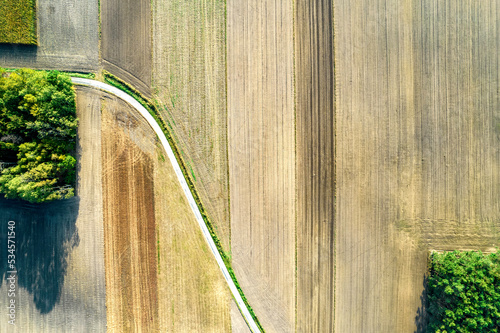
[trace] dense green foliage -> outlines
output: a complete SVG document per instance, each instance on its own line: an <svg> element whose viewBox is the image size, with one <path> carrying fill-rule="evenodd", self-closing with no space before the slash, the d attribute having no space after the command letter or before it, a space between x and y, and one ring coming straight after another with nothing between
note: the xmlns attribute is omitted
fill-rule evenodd
<svg viewBox="0 0 500 333"><path fill-rule="evenodd" d="M37 45L36 22L36 0L0 0L0 43L26 44L31 45Z"/></svg>
<svg viewBox="0 0 500 333"><path fill-rule="evenodd" d="M432 253L430 260L430 275L428 280L429 318L428 332L448 333L457 332L469 332L473 333L488 332L500 332L500 252L487 255L475 251L465 252L454 251L445 253Z"/></svg>
<svg viewBox="0 0 500 333"><path fill-rule="evenodd" d="M0 192L8 198L14 198L21 199L36 203L68 198L74 195L75 172L76 168L75 150L77 125L75 95L70 77L55 71L46 72L27 69L22 69L12 72L9 76L0 68L0 159L2 171L0 177Z"/></svg>

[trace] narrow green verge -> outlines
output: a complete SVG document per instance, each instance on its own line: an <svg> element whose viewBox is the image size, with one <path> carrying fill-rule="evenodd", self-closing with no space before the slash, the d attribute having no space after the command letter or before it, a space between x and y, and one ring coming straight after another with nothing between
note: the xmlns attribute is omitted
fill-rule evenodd
<svg viewBox="0 0 500 333"><path fill-rule="evenodd" d="M127 83L107 71L103 71L104 78L105 82L127 93L139 102L152 116L161 128L167 139L181 168L181 169L202 216L214 242L239 293L251 315L262 333L264 330L243 292L239 284L232 268L230 259L226 254L223 249L220 241L214 230L214 228L206 212L194 185L186 164L168 128L172 128L168 121L164 121L155 105L149 101L138 91Z"/></svg>

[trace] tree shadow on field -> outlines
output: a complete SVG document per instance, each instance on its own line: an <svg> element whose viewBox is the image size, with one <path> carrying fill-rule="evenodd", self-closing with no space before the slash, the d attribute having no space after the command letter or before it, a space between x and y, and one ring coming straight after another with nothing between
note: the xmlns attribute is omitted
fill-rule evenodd
<svg viewBox="0 0 500 333"><path fill-rule="evenodd" d="M16 58L27 61L34 64L36 60L38 49L36 45L12 44L6 43L0 43L0 60L3 60L5 58Z"/></svg>
<svg viewBox="0 0 500 333"><path fill-rule="evenodd" d="M33 303L41 314L49 313L59 301L66 273L68 262L68 255L80 244L76 222L79 206L79 197L74 197L70 199L41 204L32 204L22 201L5 199L1 196L0 201L0 288L5 279L11 275L6 272L11 270L8 266L8 255L12 253L7 252L9 225L8 221L15 221L15 267L17 271L18 287L27 290L33 297Z"/></svg>
<svg viewBox="0 0 500 333"><path fill-rule="evenodd" d="M417 314L415 318L415 324L417 328L414 333L422 333L426 332L428 321L428 316L427 312L429 304L428 301L428 276L424 274L423 279L423 286L424 288L420 297L421 304L417 311Z"/></svg>

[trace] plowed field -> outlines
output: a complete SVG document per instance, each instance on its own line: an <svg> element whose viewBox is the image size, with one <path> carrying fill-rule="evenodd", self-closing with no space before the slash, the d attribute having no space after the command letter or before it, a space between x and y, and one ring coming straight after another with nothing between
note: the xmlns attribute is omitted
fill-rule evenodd
<svg viewBox="0 0 500 333"><path fill-rule="evenodd" d="M336 332L413 332L422 327L421 300L428 249L487 249L500 243L500 208L498 198L500 191L500 144L499 56L499 8L496 1L475 2L423 1L335 1L335 35L337 91L337 223Z"/></svg>
<svg viewBox="0 0 500 333"><path fill-rule="evenodd" d="M142 93L147 96L151 96L151 74L152 70L151 66L152 62L151 33L151 2L148 0L101 0L101 53L104 68L113 74L131 84Z"/></svg>
<svg viewBox="0 0 500 333"><path fill-rule="evenodd" d="M115 99L107 99L104 104L102 128L103 134L102 141L104 216L108 330L112 332L135 331L151 332L159 329L158 312L157 251L153 173L153 163L150 155L140 149L131 137L141 140L140 120L134 119L128 105Z"/></svg>
<svg viewBox="0 0 500 333"><path fill-rule="evenodd" d="M226 73L225 2L220 0L196 1L186 1L180 0L164 1L154 0L153 8L153 88L163 116L169 123L193 183L195 184L205 208L212 220L225 250L230 251L230 236L228 186L226 88Z"/></svg>
<svg viewBox="0 0 500 333"><path fill-rule="evenodd" d="M231 239L233 266L242 288L264 328L269 332L292 332L295 325L295 139L293 85L293 12L292 1L277 2L252 0L247 2L241 1L228 2L228 66L228 137L231 204Z"/></svg>

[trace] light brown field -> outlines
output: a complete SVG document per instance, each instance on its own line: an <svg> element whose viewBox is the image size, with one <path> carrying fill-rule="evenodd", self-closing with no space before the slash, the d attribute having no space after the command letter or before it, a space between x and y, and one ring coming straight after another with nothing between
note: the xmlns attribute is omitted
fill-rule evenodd
<svg viewBox="0 0 500 333"><path fill-rule="evenodd" d="M423 318L415 318L420 307L428 249L487 249L500 244L500 182L499 123L500 119L499 80L499 7L495 1L475 2L423 1L349 1L337 0L335 4L337 131L336 291L335 332L422 332Z"/></svg>
<svg viewBox="0 0 500 333"><path fill-rule="evenodd" d="M151 4L150 0L101 0L101 53L103 68L129 83L149 98L151 95L152 52L151 41Z"/></svg>
<svg viewBox="0 0 500 333"><path fill-rule="evenodd" d="M141 140L141 119L135 119L128 104L113 98L106 98L102 115L103 194L104 207L105 251L108 331L113 332L150 332L159 330L158 303L157 258L154 191L153 176L154 167L151 155L143 151L134 141Z"/></svg>
<svg viewBox="0 0 500 333"><path fill-rule="evenodd" d="M293 13L292 2L253 1L233 1L227 3L227 22L228 118L228 136L230 187L232 263L241 286L266 332L292 332L295 325L295 153L293 77Z"/></svg>
<svg viewBox="0 0 500 333"><path fill-rule="evenodd" d="M295 38L296 150L297 264L297 287L296 332L333 332L334 318L335 228L335 119L333 29L332 0L307 1L303 0L295 2Z"/></svg>
<svg viewBox="0 0 500 333"><path fill-rule="evenodd" d="M169 161L164 161L165 152L161 148L155 161L155 200L157 227L159 246L158 254L159 258L158 287L160 332L231 332L230 304L231 296L224 279L211 252L201 232Z"/></svg>
<svg viewBox="0 0 500 333"><path fill-rule="evenodd" d="M227 134L225 40L225 2L220 0L198 1L185 1L181 0L167 1L154 0L153 5L153 87L156 99L161 106L162 115L170 124L191 178L212 221L226 251L230 251L230 235L228 187Z"/></svg>

